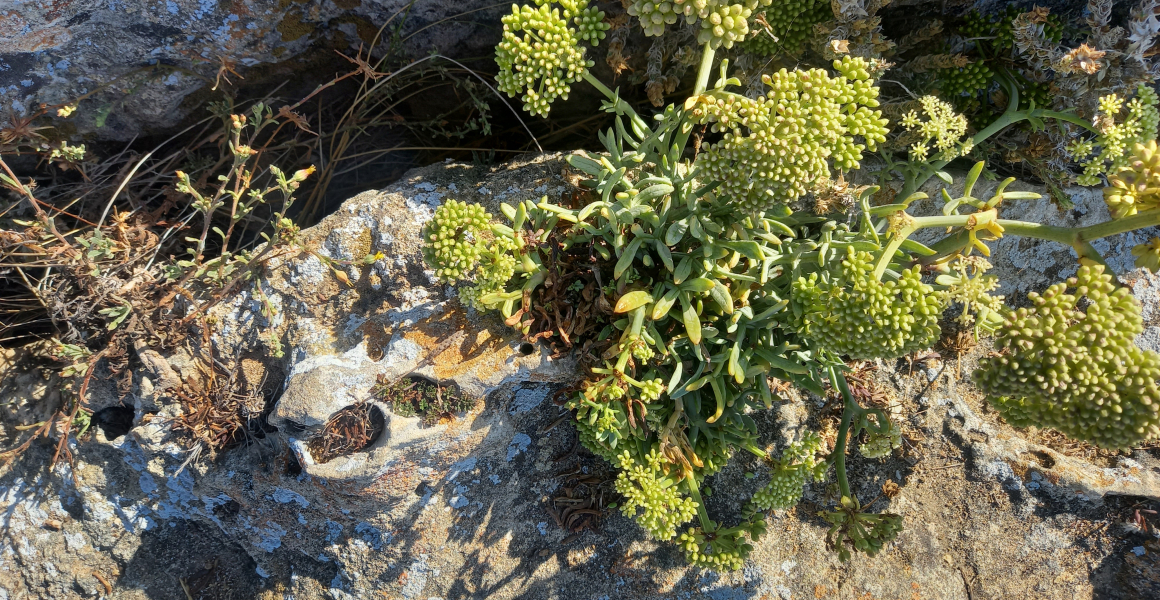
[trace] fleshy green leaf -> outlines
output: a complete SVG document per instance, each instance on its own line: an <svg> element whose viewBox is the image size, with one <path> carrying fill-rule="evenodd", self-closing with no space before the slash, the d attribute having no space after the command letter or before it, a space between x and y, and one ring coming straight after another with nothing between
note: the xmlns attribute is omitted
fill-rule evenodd
<svg viewBox="0 0 1160 600"><path fill-rule="evenodd" d="M623 313L628 312L654 301L653 297L647 291L641 290L637 290L625 294L621 296L614 308L614 313Z"/></svg>

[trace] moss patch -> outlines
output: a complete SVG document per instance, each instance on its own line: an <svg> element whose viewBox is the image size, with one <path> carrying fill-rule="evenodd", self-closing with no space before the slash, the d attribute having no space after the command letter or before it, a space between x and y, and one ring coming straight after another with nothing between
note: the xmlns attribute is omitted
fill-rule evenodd
<svg viewBox="0 0 1160 600"><path fill-rule="evenodd" d="M295 12L286 15L276 28L280 34L283 42L291 42L315 32L315 24L302 21L302 14Z"/></svg>

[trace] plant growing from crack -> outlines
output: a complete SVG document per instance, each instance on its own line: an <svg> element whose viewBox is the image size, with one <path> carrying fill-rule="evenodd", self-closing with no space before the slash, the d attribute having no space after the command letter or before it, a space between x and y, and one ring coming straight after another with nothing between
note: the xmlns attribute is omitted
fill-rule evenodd
<svg viewBox="0 0 1160 600"><path fill-rule="evenodd" d="M569 400L582 444L622 469L616 486L626 499L623 509L659 540L674 540L693 565L736 570L765 530L766 512L793 508L807 483L834 475L839 493L837 504L821 515L832 526L826 539L844 561L857 551L873 557L898 535L903 521L898 514L872 512L852 491L846 469L847 446L864 433L858 452L870 459L888 456L901 444L900 428L882 409L861 406L846 384L846 359L896 358L931 346L940 336L938 321L947 305L962 307L958 319L983 334L999 331L1008 353L983 365L977 380L1014 424L1043 424L1101 445L1118 448L1158 434L1155 357L1136 348L1128 329L1115 336L1116 324L1139 325L1127 292L1115 289L1092 240L1160 223L1152 174L1156 146L1136 145L1134 157L1113 162L1108 204L1123 207L1107 222L1080 228L1065 228L1000 218L1004 202L1039 198L1038 194L1008 190L1014 179L1003 180L987 199L973 196L984 162L972 167L957 198L944 188L942 215L913 217L910 205L928 197L918 188L935 175L950 185L944 166L1015 122L1056 119L1098 129L1073 114L1020 106L1017 86L1010 86L1008 111L968 139L964 120L934 96L901 123L917 135L905 159L887 154L880 180L902 175L902 190L891 204L871 206L877 187L854 188L849 194L854 216L831 219L791 208L803 195L826 187L845 190L844 178L887 138L888 124L877 108L879 63L846 55L827 69L783 70L764 76L765 94L754 99L737 93L725 59L711 81L716 49L736 42L757 2L633 2L635 12L651 34L676 21L658 6L703 25L701 62L692 95L646 119L590 73L580 41L597 42L602 33L587 2L536 0L536 7L514 7L496 56L502 91L523 97L528 112L546 116L554 99L566 97L573 82L588 81L606 97L602 109L614 115L613 127L600 134L603 152L572 154L567 162L587 176L577 207L530 200L500 207L506 222L497 222L480 207L448 201L424 228L425 258L441 280L460 285L463 302L478 310L496 310L529 340L563 340L565 347L581 345L594 364L589 379ZM987 271L992 241L1012 235L1055 241L1072 247L1085 265L1074 285L1092 304L1084 314L1058 289L1039 314L1006 310ZM841 423L832 449L810 432L775 456L760 443L752 413L774 405L774 378L823 396L829 386L842 400ZM706 478L719 471L738 450L751 453L770 465L771 479L744 507L739 522L726 524L710 517L701 494ZM1110 340L1107 350L1091 360L1076 349L1095 338ZM1115 401L1102 404L1097 393L1117 377L1125 381ZM929 227L950 231L930 247L911 238ZM1158 263L1149 245L1138 254L1146 264ZM698 151L690 152L694 133L708 134ZM562 315L561 297L582 307ZM1067 389L1073 404L1064 407L1055 399ZM576 328L581 314L590 325Z"/></svg>

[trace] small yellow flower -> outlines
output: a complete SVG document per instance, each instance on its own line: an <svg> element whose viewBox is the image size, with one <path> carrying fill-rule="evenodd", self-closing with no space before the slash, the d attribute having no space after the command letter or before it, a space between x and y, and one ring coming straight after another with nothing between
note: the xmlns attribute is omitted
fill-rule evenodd
<svg viewBox="0 0 1160 600"><path fill-rule="evenodd" d="M966 226L969 236L969 244L963 254L968 256L972 249L978 249L981 254L990 257L990 249L978 236L979 231L983 230L989 234L985 239L992 240L1000 239L1005 230L997 221L998 209L992 209L970 215Z"/></svg>

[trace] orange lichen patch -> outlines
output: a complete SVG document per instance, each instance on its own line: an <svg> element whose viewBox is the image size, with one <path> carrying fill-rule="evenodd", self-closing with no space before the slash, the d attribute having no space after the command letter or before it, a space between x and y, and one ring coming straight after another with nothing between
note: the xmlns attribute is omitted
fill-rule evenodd
<svg viewBox="0 0 1160 600"><path fill-rule="evenodd" d="M46 22L52 22L64 16L74 2L74 0L39 0L38 7L42 12L41 14Z"/></svg>
<svg viewBox="0 0 1160 600"><path fill-rule="evenodd" d="M433 370L433 374L437 379L444 380L463 374L474 372L483 376L500 371L511 358L506 344L516 338L513 331L508 339L503 338L467 318L466 311L461 308L452 308L434 319L419 323L404 334L405 338L424 348L432 349L432 355L428 356Z"/></svg>
<svg viewBox="0 0 1160 600"><path fill-rule="evenodd" d="M9 38L21 31L27 26L27 20L19 13L15 11L8 11L4 13L0 13L0 32L5 32L3 38Z"/></svg>
<svg viewBox="0 0 1160 600"><path fill-rule="evenodd" d="M240 17L245 17L252 16L253 12L249 8L243 0L230 0L227 10L228 13L237 15Z"/></svg>
<svg viewBox="0 0 1160 600"><path fill-rule="evenodd" d="M65 27L51 27L46 29L25 34L20 34L13 37L5 36L0 36L0 53L11 53L34 52L56 48L71 40L71 35ZM0 15L0 31L15 31L7 28L7 22Z"/></svg>

